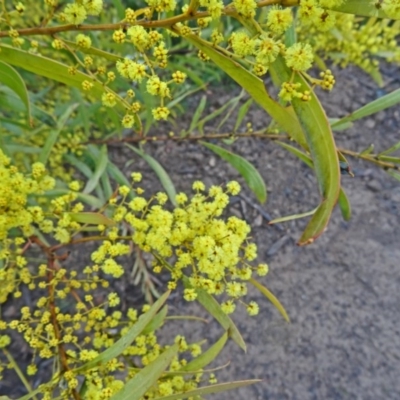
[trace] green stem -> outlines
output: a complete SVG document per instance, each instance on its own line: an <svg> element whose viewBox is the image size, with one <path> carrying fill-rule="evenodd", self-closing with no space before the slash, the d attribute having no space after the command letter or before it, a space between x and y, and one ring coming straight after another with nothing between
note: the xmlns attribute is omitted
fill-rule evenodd
<svg viewBox="0 0 400 400"><path fill-rule="evenodd" d="M29 393L33 392L33 390L30 384L19 367L17 363L11 354L5 349L3 349L3 352L7 358L12 367L15 371L23 384ZM34 397L36 399L37 399L35 395Z"/></svg>

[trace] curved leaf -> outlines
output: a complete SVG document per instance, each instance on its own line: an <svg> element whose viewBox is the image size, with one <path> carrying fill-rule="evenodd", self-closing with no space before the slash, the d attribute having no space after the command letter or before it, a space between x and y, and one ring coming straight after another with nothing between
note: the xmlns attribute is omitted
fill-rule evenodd
<svg viewBox="0 0 400 400"><path fill-rule="evenodd" d="M292 103L297 116L303 129L311 155L322 199L320 204L307 226L298 242L298 245L306 245L313 242L318 236L322 234L329 221L332 211L336 204L338 199L340 188L340 174L339 161L336 147L330 125L324 110L315 94L301 75L297 73L293 77L294 82L301 84L301 91L308 90L311 96L311 100L306 102L299 99L294 99ZM280 55L271 67L276 78L280 83L290 80L292 73L286 66L282 57Z"/></svg>
<svg viewBox="0 0 400 400"><path fill-rule="evenodd" d="M157 382L157 380L167 368L173 359L178 353L179 348L178 344L175 344L166 350L152 362L142 369L131 379L124 385L122 389L111 397L111 400L139 400L143 398L142 396Z"/></svg>
<svg viewBox="0 0 400 400"><path fill-rule="evenodd" d="M94 225L98 225L113 226L117 223L111 219L107 217L100 213L90 212L79 212L77 213L68 213L72 220L73 221L80 223Z"/></svg>
<svg viewBox="0 0 400 400"><path fill-rule="evenodd" d="M200 143L206 147L211 150L234 167L242 176L245 180L249 187L254 193L259 201L262 203L266 201L267 195L266 189L264 181L259 173L255 167L245 159L219 146L209 143L201 141Z"/></svg>
<svg viewBox="0 0 400 400"><path fill-rule="evenodd" d="M253 99L278 123L280 127L284 130L297 142L307 146L304 139L304 135L292 107L284 107L270 97L262 80L248 71L237 62L219 52L211 45L206 41L195 35L187 35L185 39L209 56L211 60L234 80L244 89L248 92Z"/></svg>
<svg viewBox="0 0 400 400"><path fill-rule="evenodd" d="M332 129L338 130L339 129L346 129L349 122L355 121L383 110L391 107L396 104L400 103L400 89L398 89L373 101L369 103L348 115L332 123Z"/></svg>
<svg viewBox="0 0 400 400"><path fill-rule="evenodd" d="M236 343L241 348L246 352L246 345L238 329L234 323L228 315L222 311L221 306L213 296L209 294L205 291L201 289L196 289L197 295L197 301L215 318L228 333ZM191 287L189 279L185 276L183 276L183 282L186 287Z"/></svg>
<svg viewBox="0 0 400 400"><path fill-rule="evenodd" d="M254 278L250 278L249 282L259 290L277 309L281 314L286 321L290 322L289 316L288 315L285 309L278 299L273 294L272 292L256 280Z"/></svg>
<svg viewBox="0 0 400 400"><path fill-rule="evenodd" d="M104 351L95 358L91 360L82 366L73 370L76 372L83 372L95 367L98 365L103 364L120 355L132 342L137 336L139 336L148 325L165 302L169 296L170 290L161 296L150 308L146 313L142 314L134 325L129 329L127 333L123 336L111 346Z"/></svg>
<svg viewBox="0 0 400 400"><path fill-rule="evenodd" d="M1 59L12 65L17 66L33 73L65 84L82 90L82 82L87 80L94 84L90 92L92 93L99 99L105 91L103 83L78 70L75 74L72 75L68 72L69 66L46 57L34 54L18 49L2 44L0 44L1 54ZM108 89L108 91L114 94L117 101L115 109L124 114L128 106L122 98L116 93ZM135 121L138 127L140 125L140 121L135 113Z"/></svg>
<svg viewBox="0 0 400 400"><path fill-rule="evenodd" d="M316 211L316 209L313 209L313 210L303 213L299 214L295 214L287 216L274 219L269 222L268 225L272 225L278 223L285 222L306 217L313 215Z"/></svg>
<svg viewBox="0 0 400 400"><path fill-rule="evenodd" d="M218 355L224 347L226 343L229 335L225 332L217 342L215 343L208 349L199 356L184 366L180 371L199 371L207 365L211 363Z"/></svg>
<svg viewBox="0 0 400 400"><path fill-rule="evenodd" d="M27 90L25 83L20 75L16 70L6 63L0 60L0 83L8 87L16 93L24 104L26 108L28 116L28 123L31 123L31 112L29 98Z"/></svg>
<svg viewBox="0 0 400 400"><path fill-rule="evenodd" d="M83 191L83 193L88 194L92 192L97 186L101 177L105 172L108 164L107 147L103 145L100 152L98 152L99 156L97 160L96 161L96 166L93 174L87 182L85 187Z"/></svg>

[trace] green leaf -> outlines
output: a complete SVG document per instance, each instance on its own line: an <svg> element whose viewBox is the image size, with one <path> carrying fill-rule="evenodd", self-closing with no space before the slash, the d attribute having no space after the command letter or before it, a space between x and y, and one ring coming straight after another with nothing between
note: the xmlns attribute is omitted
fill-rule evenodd
<svg viewBox="0 0 400 400"><path fill-rule="evenodd" d="M392 153L400 149L400 141L386 150L378 154L380 155L377 156L380 156ZM366 154L364 152L360 154ZM372 152L373 148L373 146L371 150Z"/></svg>
<svg viewBox="0 0 400 400"><path fill-rule="evenodd" d="M239 109L238 114L234 128L235 133L239 128L245 116L246 116L249 109L253 102L253 99L251 98L245 102Z"/></svg>
<svg viewBox="0 0 400 400"><path fill-rule="evenodd" d="M206 41L195 35L187 35L185 39L209 56L214 63L234 80L244 89L248 92L253 99L279 124L281 128L287 132L295 141L303 146L307 146L302 129L299 123L292 107L284 107L270 97L263 81L248 71L237 62L219 52L210 44Z"/></svg>
<svg viewBox="0 0 400 400"><path fill-rule="evenodd" d="M45 143L41 152L39 156L38 161L46 165L48 159L50 155L52 149L57 140L59 135L63 129L67 121L78 105L77 103L69 106L62 116L59 119L57 123L57 128L53 130L52 129L46 139Z"/></svg>
<svg viewBox="0 0 400 400"><path fill-rule="evenodd" d="M386 172L391 176L398 181L400 181L400 174L398 172L391 170L387 170Z"/></svg>
<svg viewBox="0 0 400 400"><path fill-rule="evenodd" d="M218 155L223 159L233 166L242 176L245 180L249 187L254 193L259 201L262 203L266 201L267 195L265 184L261 176L254 166L245 159L223 148L213 144L201 141L200 143Z"/></svg>
<svg viewBox="0 0 400 400"><path fill-rule="evenodd" d="M0 83L1 83L7 86L16 93L24 104L26 108L28 116L28 123L31 124L31 112L28 92L25 83L20 75L16 70L6 63L0 60Z"/></svg>
<svg viewBox="0 0 400 400"><path fill-rule="evenodd" d="M199 388L185 392L162 397L158 397L153 400L181 400L186 399L190 397L194 399L199 399L195 396L203 396L211 394L219 393L224 392L229 390L233 390L253 384L262 382L262 380L256 379L251 380L237 381L227 383L223 383Z"/></svg>
<svg viewBox="0 0 400 400"><path fill-rule="evenodd" d="M88 212L79 212L77 213L68 213L72 220L76 222L84 224L97 225L113 226L117 223L114 221L100 213Z"/></svg>
<svg viewBox="0 0 400 400"><path fill-rule="evenodd" d="M148 334L158 329L164 324L166 316L168 312L168 307L167 305L162 308L160 312L155 315L155 316L142 332L142 334Z"/></svg>
<svg viewBox="0 0 400 400"><path fill-rule="evenodd" d="M105 172L108 164L107 147L103 144L99 153L99 157L97 160L95 169L93 174L89 180L87 182L85 187L83 191L83 193L88 194L92 192L97 186L101 177Z"/></svg>
<svg viewBox="0 0 400 400"><path fill-rule="evenodd" d="M285 222L306 217L313 215L316 211L316 208L312 210L304 213L296 214L278 218L272 220L267 224L272 225L278 223Z"/></svg>
<svg viewBox="0 0 400 400"><path fill-rule="evenodd" d="M7 109L11 110L15 112L25 112L26 108L24 104L18 96L9 88L5 86L0 86L0 109ZM52 115L38 107L34 104L31 104L31 113L33 117L43 123L51 127L56 127L56 122Z"/></svg>
<svg viewBox="0 0 400 400"><path fill-rule="evenodd" d="M340 172L338 155L332 132L324 110L315 94L303 77L300 74L296 73L293 78L294 83L301 83L301 91L308 90L312 100L305 102L299 99L293 99L292 104L305 135L313 163L320 191L322 197L321 202L298 242L298 245L306 245L313 242L316 238L322 234L330 218L338 199L340 188ZM292 75L292 71L287 68L282 57L280 55L271 67L275 75L275 79L279 82L289 81Z"/></svg>
<svg viewBox="0 0 400 400"><path fill-rule="evenodd" d="M338 203L344 220L346 221L350 220L351 216L351 205L349 200L344 190L342 188L339 194Z"/></svg>
<svg viewBox="0 0 400 400"><path fill-rule="evenodd" d="M398 89L373 101L369 103L348 115L336 121L332 125L332 129L337 129L350 122L352 122L365 117L386 109L400 103L400 89Z"/></svg>
<svg viewBox="0 0 400 400"><path fill-rule="evenodd" d="M241 348L246 352L246 345L238 329L234 323L229 316L222 311L220 304L216 301L214 297L203 290L195 288L197 295L197 301L215 318L228 333L230 336L238 345ZM191 287L189 279L184 275L183 280L185 287Z"/></svg>
<svg viewBox="0 0 400 400"><path fill-rule="evenodd" d="M85 177L89 179L93 174L93 172L88 165L71 154L66 154L62 156L65 160L75 168L81 172Z"/></svg>
<svg viewBox="0 0 400 400"><path fill-rule="evenodd" d="M76 193L77 197L78 200L87 204L93 207L93 208L97 209L101 208L104 204L104 202L95 197L94 196L82 193ZM63 195L68 194L71 192L69 189L59 188L45 192L42 196L49 197L55 197Z"/></svg>
<svg viewBox="0 0 400 400"><path fill-rule="evenodd" d="M306 154L300 150L284 142L279 141L275 141L275 143L279 144L279 145L287 150L293 154L306 164L308 166L313 169L313 162L311 158Z"/></svg>
<svg viewBox="0 0 400 400"><path fill-rule="evenodd" d="M342 124L342 123L336 125L337 122L341 120L338 118L328 118L328 120L331 126L331 129L334 131L341 131L352 128L353 127L353 123L351 122L346 122Z"/></svg>
<svg viewBox="0 0 400 400"><path fill-rule="evenodd" d="M357 0L346 0L341 6L337 7L330 8L335 11L362 16L366 16L382 18L396 19L400 19L400 17L393 18L393 17L387 15L380 7L376 7L375 5L380 5L380 2L375 1Z"/></svg>
<svg viewBox="0 0 400 400"><path fill-rule="evenodd" d="M161 296L150 308L147 312L141 315L138 320L128 331L128 332L112 345L92 360L74 370L74 372L81 372L89 370L97 366L105 363L118 356L128 347L129 347L135 338L140 335L166 301L169 296L170 290Z"/></svg>
<svg viewBox="0 0 400 400"><path fill-rule="evenodd" d="M180 371L188 371L192 372L201 370L202 369L213 361L219 354L224 347L226 343L229 335L225 332L217 342L215 343L208 349L199 356L187 364L183 367L182 367Z"/></svg>
<svg viewBox="0 0 400 400"><path fill-rule="evenodd" d="M89 92L99 99L105 91L103 83L84 73L78 70L75 74L71 75L68 71L69 67L67 65L41 55L36 55L19 49L13 48L7 45L0 44L1 54L2 59L8 63L26 70L38 75L51 79L82 90L82 82L86 80L90 81L94 85ZM108 89L109 92L114 94L117 102L114 108L124 114L128 105L118 94ZM140 126L140 122L135 113L135 121L137 126Z"/></svg>
<svg viewBox="0 0 400 400"><path fill-rule="evenodd" d="M288 315L285 309L278 299L274 296L272 292L260 283L253 278L250 278L249 282L259 290L276 308L287 322L291 322Z"/></svg>
<svg viewBox="0 0 400 400"><path fill-rule="evenodd" d="M176 197L176 191L173 183L165 169L161 166L157 160L132 145L126 144L127 148L128 147L145 160L154 171L158 177L171 202L175 206L177 206Z"/></svg>
<svg viewBox="0 0 400 400"><path fill-rule="evenodd" d="M111 397L111 400L139 400L143 398L142 396L154 385L155 385L158 379L167 368L173 359L178 353L179 348L178 344L175 344L166 350L158 357L148 365L141 370L131 379L124 385L122 389Z"/></svg>
<svg viewBox="0 0 400 400"><path fill-rule="evenodd" d="M202 96L197 108L193 116L188 132L191 133L193 132L203 112L206 105L206 96Z"/></svg>

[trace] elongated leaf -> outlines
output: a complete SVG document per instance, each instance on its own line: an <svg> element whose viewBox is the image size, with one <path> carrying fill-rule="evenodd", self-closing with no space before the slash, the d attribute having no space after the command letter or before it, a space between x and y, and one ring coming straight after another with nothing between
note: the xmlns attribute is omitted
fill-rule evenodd
<svg viewBox="0 0 400 400"><path fill-rule="evenodd" d="M303 146L307 146L302 129L292 107L284 107L270 97L262 80L251 73L244 68L238 63L230 58L220 53L211 45L206 41L195 35L187 35L185 39L209 56L212 61L248 92L253 99L266 111L267 111L280 126L284 130L298 143Z"/></svg>
<svg viewBox="0 0 400 400"><path fill-rule="evenodd" d="M168 307L166 304L161 310L160 312L155 315L155 316L142 332L142 334L147 334L153 332L159 328L164 324L165 319L168 312Z"/></svg>
<svg viewBox="0 0 400 400"><path fill-rule="evenodd" d="M80 160L76 157L70 154L66 154L62 157L75 168L81 172L85 177L90 178L93 174L93 172L87 164Z"/></svg>
<svg viewBox="0 0 400 400"><path fill-rule="evenodd" d="M300 150L291 145L288 144L284 142L279 141L275 141L275 143L279 144L279 145L287 150L296 156L308 166L313 169L313 162L311 158L306 154Z"/></svg>
<svg viewBox="0 0 400 400"><path fill-rule="evenodd" d="M339 12L357 15L361 16L385 18L400 19L400 18L394 18L390 16L386 15L386 13L379 7L375 6L381 4L376 1L354 0L346 0L341 6L337 7L333 7L332 9Z"/></svg>
<svg viewBox="0 0 400 400"><path fill-rule="evenodd" d="M134 339L139 336L166 301L169 296L170 290L161 296L150 308L147 312L141 315L136 323L129 329L127 333L112 345L96 357L80 367L74 370L76 372L83 372L95 367L98 365L103 364L118 356L128 347L129 347Z"/></svg>
<svg viewBox="0 0 400 400"><path fill-rule="evenodd" d="M108 164L107 147L103 145L100 152L99 153L99 157L96 163L96 167L94 172L93 174L87 182L85 187L83 191L83 193L88 194L92 192L97 186L102 175L104 174Z"/></svg>
<svg viewBox="0 0 400 400"><path fill-rule="evenodd" d="M25 112L26 108L24 104L20 98L9 88L5 86L0 86L0 108L5 109L6 108L15 112ZM56 127L56 122L52 115L31 103L30 105L32 117L39 120L40 122L52 127Z"/></svg>
<svg viewBox="0 0 400 400"><path fill-rule="evenodd" d="M285 309L278 299L274 296L272 292L263 285L253 278L250 278L249 282L259 290L276 308L287 322L291 322L288 315Z"/></svg>
<svg viewBox="0 0 400 400"><path fill-rule="evenodd" d="M394 152L400 149L400 141L386 150L380 153L379 154L378 156L386 155ZM372 152L373 148L373 146L371 150ZM362 154L367 154L363 152Z"/></svg>
<svg viewBox="0 0 400 400"><path fill-rule="evenodd" d="M109 52L96 48L92 46L89 48L83 48L74 42L63 39L65 40L62 41L70 47L77 50L81 51L86 54L93 55L99 57L115 62L119 61L123 59L123 57L118 56Z"/></svg>
<svg viewBox="0 0 400 400"><path fill-rule="evenodd" d="M102 188L105 195L105 198L108 199L112 196L113 192L110 181L108 173L104 173L101 177L100 179Z"/></svg>
<svg viewBox="0 0 400 400"><path fill-rule="evenodd" d="M85 224L96 225L100 225L111 226L115 225L115 221L114 221L100 213L88 212L79 212L77 213L68 213L72 220L79 223Z"/></svg>
<svg viewBox="0 0 400 400"><path fill-rule="evenodd" d="M365 117L386 109L400 103L400 89L398 89L373 101L369 103L348 115L340 119L332 124L332 129L337 129L350 122L352 122Z"/></svg>
<svg viewBox="0 0 400 400"><path fill-rule="evenodd" d="M378 157L377 155L377 159L383 161L391 163L398 164L400 163L400 159L399 157L383 155L379 155Z"/></svg>
<svg viewBox="0 0 400 400"><path fill-rule="evenodd" d="M199 371L214 360L215 360L218 355L224 347L226 343L228 338L228 334L224 333L219 340L215 343L208 349L199 356L184 366L180 371Z"/></svg>
<svg viewBox="0 0 400 400"><path fill-rule="evenodd" d="M351 217L351 206L346 194L342 187L339 192L339 196L338 201L341 212L343 217L347 222ZM307 165L313 169L313 163L311 157L304 153L300 150L286 143L278 141L274 142L278 144L290 152L295 155ZM302 217L307 216L304 214L298 214ZM270 221L270 224L274 222ZM276 224L276 220L275 221Z"/></svg>
<svg viewBox="0 0 400 400"><path fill-rule="evenodd" d="M12 65L17 66L33 73L65 84L69 86L76 87L82 90L82 82L86 80L91 82L94 86L90 89L90 93L94 94L99 99L105 91L103 83L80 71L76 71L76 73L72 75L68 72L69 67L67 65L46 57L37 55L2 44L0 44L1 54L1 59ZM108 89L109 92L114 94L117 102L114 108L120 112L125 113L128 104L116 93ZM140 121L135 113L135 121L137 126L140 126Z"/></svg>
<svg viewBox="0 0 400 400"><path fill-rule="evenodd" d="M249 109L253 102L253 99L251 98L245 102L240 108L238 114L234 128L235 133L236 132L240 126Z"/></svg>
<svg viewBox="0 0 400 400"><path fill-rule="evenodd" d="M202 119L201 119L197 125L197 127L199 130L202 135L204 132L204 126L207 122L212 120L216 118L225 112L226 108L227 109L236 101L237 97L235 99L235 97L230 99L220 107L218 108L214 111L208 114Z"/></svg>
<svg viewBox="0 0 400 400"><path fill-rule="evenodd" d="M27 89L25 83L19 73L12 67L6 63L0 60L0 83L7 86L16 93L24 104L26 108L28 117L28 123L31 123L31 113L29 97Z"/></svg>
<svg viewBox="0 0 400 400"><path fill-rule="evenodd" d="M128 144L125 145L142 157L149 165L154 171L158 177L170 200L173 205L177 207L176 196L176 191L173 183L165 169L161 166L157 160L135 147Z"/></svg>
<svg viewBox="0 0 400 400"><path fill-rule="evenodd" d="M77 197L78 200L91 206L96 209L97 209L101 208L104 204L104 202L95 197L94 196L82 193L76 193ZM40 196L50 197L54 197L67 194L71 192L70 190L62 188L57 188L59 189L54 189L46 192L42 195Z"/></svg>
<svg viewBox="0 0 400 400"><path fill-rule="evenodd" d="M203 112L206 105L206 96L202 96L197 108L193 116L189 129L189 133L192 133L196 126Z"/></svg>
<svg viewBox="0 0 400 400"><path fill-rule="evenodd" d="M301 83L301 91L308 90L312 100L305 102L299 99L294 99L292 103L303 130L313 162L316 175L322 199L318 208L309 222L306 228L298 242L298 245L306 245L313 242L316 238L322 234L329 221L332 211L336 204L338 199L340 188L340 172L338 155L332 132L324 110L315 94L301 75L296 73L293 79L295 83ZM282 57L280 55L271 67L276 80L281 83L289 80L292 75L292 71L287 68Z"/></svg>
<svg viewBox="0 0 400 400"><path fill-rule="evenodd" d="M178 352L179 348L178 344L175 344L166 350L158 357L139 372L123 386L121 390L111 397L111 400L139 400L143 398L142 396L156 383L158 379L166 369Z"/></svg>
<svg viewBox="0 0 400 400"><path fill-rule="evenodd" d="M398 172L391 170L387 170L386 172L391 176L398 181L400 181L400 174Z"/></svg>
<svg viewBox="0 0 400 400"><path fill-rule="evenodd" d="M125 185L128 187L132 187L131 183L115 164L109 161L107 165L107 172L110 176L114 180L121 185ZM128 195L129 200L134 199L135 195L132 189Z"/></svg>
<svg viewBox="0 0 400 400"><path fill-rule="evenodd" d="M249 187L254 193L259 201L262 203L266 201L267 195L265 184L261 176L254 166L245 159L219 146L209 143L201 141L200 143L218 155L230 164L242 175Z"/></svg>
<svg viewBox="0 0 400 400"><path fill-rule="evenodd" d="M340 118L328 118L330 124L333 131L342 131L350 128L353 127L353 123L348 121L348 122L341 123L336 125L337 122L340 121Z"/></svg>
<svg viewBox="0 0 400 400"><path fill-rule="evenodd" d="M349 200L344 190L342 189L341 189L338 200L338 202L343 218L346 221L350 220L351 216L351 205Z"/></svg>
<svg viewBox="0 0 400 400"><path fill-rule="evenodd" d="M229 110L227 112L223 117L219 123L216 129L217 130L219 130L231 116L234 110L235 110L239 103L245 93L245 92L243 89L240 94L234 98L229 101L229 102L233 103L230 106Z"/></svg>
<svg viewBox="0 0 400 400"><path fill-rule="evenodd" d="M316 209L313 209L313 210L303 213L291 215L274 219L269 222L268 224L271 225L278 223L285 222L306 217L313 215L316 211Z"/></svg>
<svg viewBox="0 0 400 400"><path fill-rule="evenodd" d="M57 128L53 130L52 129L46 139L45 143L41 152L38 159L40 163L46 164L49 157L52 149L57 140L59 135L64 127L68 119L74 111L79 104L73 104L69 106L62 116L59 119L57 123Z"/></svg>
<svg viewBox="0 0 400 400"><path fill-rule="evenodd" d="M215 299L215 298L202 289L196 289L197 295L197 301L215 318L228 333L230 337L234 340L239 347L246 351L246 345L238 329L234 323L228 315L223 312L219 303ZM189 279L184 275L183 280L185 287L191 287Z"/></svg>
<svg viewBox="0 0 400 400"><path fill-rule="evenodd" d="M232 390L258 383L263 381L258 379L254 379L252 380L236 381L232 382L219 384L208 386L203 387L185 392L180 394L176 394L162 397L158 397L153 400L177 400L186 399L190 397L198 399L198 396L203 396L211 394L219 393L229 391L227 390Z"/></svg>

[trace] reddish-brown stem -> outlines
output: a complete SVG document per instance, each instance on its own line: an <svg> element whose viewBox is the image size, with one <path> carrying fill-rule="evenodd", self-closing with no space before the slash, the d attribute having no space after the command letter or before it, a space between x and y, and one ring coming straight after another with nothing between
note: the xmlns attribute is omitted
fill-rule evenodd
<svg viewBox="0 0 400 400"><path fill-rule="evenodd" d="M66 352L63 345L61 341L62 338L59 324L57 320L57 316L55 302L55 290L53 282L54 278L54 273L57 269L55 265L55 259L53 255L49 251L48 264L48 270L47 277L48 283L49 305L51 320L54 330L56 338L58 343L58 351L63 371L62 372L69 371L69 366L68 364ZM80 400L79 393L74 389L72 389L72 394L75 400Z"/></svg>
<svg viewBox="0 0 400 400"><path fill-rule="evenodd" d="M139 142L173 141L193 141L213 139L223 139L242 138L251 137L268 139L273 140L282 140L290 138L286 135L268 134L264 132L252 132L250 133L244 133L240 134L230 133L206 134L207 135L187 136L183 137L177 136L171 136L165 135L161 136L135 137L131 137L119 138L103 140L91 140L83 144L103 144L114 145L126 143Z"/></svg>
<svg viewBox="0 0 400 400"><path fill-rule="evenodd" d="M107 24L92 24L78 25L70 24L51 27L43 26L31 28L17 29L19 36L42 35L51 36L58 33L69 31L78 31L82 32L89 31L114 31L120 29L125 29L130 28L131 24L120 22L119 23ZM185 13L169 18L158 20L145 20L137 21L136 25L140 25L146 28L154 28L169 27L180 22L208 17L210 14L204 11L205 12ZM262 0L257 5L258 8L264 7L270 5L277 4L281 4L285 6L292 6L298 4L299 0ZM222 13L225 14L230 14L232 11L232 7L226 6ZM9 37L9 32L7 31L0 31L0 37Z"/></svg>

